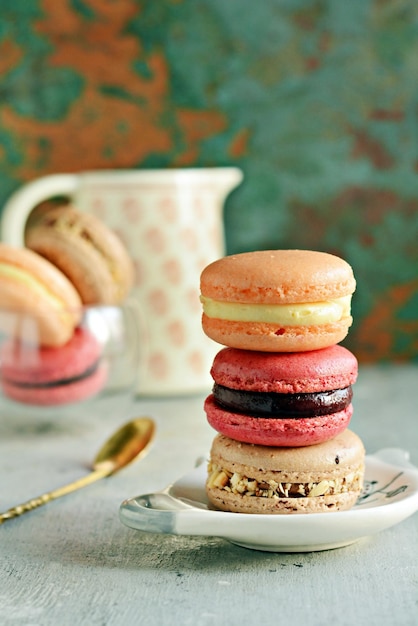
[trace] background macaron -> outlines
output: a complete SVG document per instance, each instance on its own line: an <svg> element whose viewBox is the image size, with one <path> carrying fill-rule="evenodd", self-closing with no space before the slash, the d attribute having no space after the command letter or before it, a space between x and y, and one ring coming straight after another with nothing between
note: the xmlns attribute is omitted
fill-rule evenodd
<svg viewBox="0 0 418 626"><path fill-rule="evenodd" d="M359 437L351 431L345 430L334 438L323 443L307 447L285 448L274 448L237 442L222 435L217 435L213 441L208 468L208 476L206 490L209 501L218 509L240 513L287 514L330 512L346 510L354 505L362 489L364 473L364 447Z"/></svg>
<svg viewBox="0 0 418 626"><path fill-rule="evenodd" d="M65 274L76 288L84 304L118 304L126 297L132 287L134 276L133 263L119 237L99 219L91 214L81 212L71 206L62 206L50 210L43 214L32 224L28 226L25 237L27 247L49 260Z"/></svg>
<svg viewBox="0 0 418 626"><path fill-rule="evenodd" d="M205 400L204 407L208 421L215 430L235 440L266 446L306 446L319 443L335 436L347 427L353 413L351 385L356 381L358 368L356 357L342 346L336 345L321 350L293 353L271 353L225 348L216 355L210 372L215 382L212 394Z"/></svg>
<svg viewBox="0 0 418 626"><path fill-rule="evenodd" d="M344 339L352 322L350 310L351 296L355 289L355 281L351 266L341 258L328 253L306 250L270 250L245 253L224 257L207 266L201 274L201 299L203 307L202 326L205 333L212 339L223 345L242 349L281 352L307 351L323 348L338 343Z"/></svg>
<svg viewBox="0 0 418 626"><path fill-rule="evenodd" d="M82 303L78 293L66 276L51 263L32 251L13 247L0 243L0 331L8 335L17 335L22 339L46 346L59 346L65 344L71 337L80 318Z"/></svg>
<svg viewBox="0 0 418 626"><path fill-rule="evenodd" d="M0 347L0 381L4 395L14 400L27 404L49 406L79 401L96 394L106 383L107 368L101 360L101 346L93 335L85 329L77 328L69 342L60 348L40 347L10 339Z"/></svg>

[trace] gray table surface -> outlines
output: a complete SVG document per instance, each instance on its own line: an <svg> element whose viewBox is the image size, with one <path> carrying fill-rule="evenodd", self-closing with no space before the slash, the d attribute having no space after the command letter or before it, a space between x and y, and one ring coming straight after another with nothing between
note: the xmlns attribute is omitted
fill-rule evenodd
<svg viewBox="0 0 418 626"><path fill-rule="evenodd" d="M0 501L1 511L83 475L102 442L115 428L134 415L147 414L155 418L158 428L155 442L148 456L116 475L4 524L0 529L0 624L5 625L43 626L90 625L212 625L282 624L326 626L376 625L417 626L418 620L418 514L390 529L346 547L330 551L286 554L248 550L215 537L184 537L143 533L127 528L119 522L118 511L122 499L160 489L190 470L199 456L206 455L215 432L207 425L203 410L203 395L188 398L138 399L126 415L92 415L88 421L37 420L7 417L0 412ZM379 367L362 366L354 391L355 412L350 427L361 436L369 453L384 447L400 447L410 451L413 464L418 465L418 367L410 365Z"/></svg>

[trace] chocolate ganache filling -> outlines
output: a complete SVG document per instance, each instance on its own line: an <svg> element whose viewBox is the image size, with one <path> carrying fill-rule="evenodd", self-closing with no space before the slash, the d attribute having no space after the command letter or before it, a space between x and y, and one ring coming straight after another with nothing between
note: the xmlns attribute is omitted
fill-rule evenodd
<svg viewBox="0 0 418 626"><path fill-rule="evenodd" d="M80 381L94 374L98 368L99 364L99 360L98 360L81 373L77 375L67 378L60 379L52 381L36 382L17 382L10 379L4 378L10 383L18 387L25 388L41 389L49 388L53 388L59 386L69 385Z"/></svg>
<svg viewBox="0 0 418 626"><path fill-rule="evenodd" d="M231 411L253 415L254 417L273 418L306 418L332 414L344 409L350 404L352 397L352 390L351 386L341 389L312 393L290 393L256 392L232 389L215 383L213 393L216 402L224 408Z"/></svg>

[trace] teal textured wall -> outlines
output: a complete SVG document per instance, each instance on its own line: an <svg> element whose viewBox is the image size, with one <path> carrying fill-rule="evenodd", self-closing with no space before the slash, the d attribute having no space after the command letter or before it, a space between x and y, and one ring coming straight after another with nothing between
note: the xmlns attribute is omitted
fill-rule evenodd
<svg viewBox="0 0 418 626"><path fill-rule="evenodd" d="M0 204L22 183L47 173L88 169L238 165L245 173L245 183L231 195L224 212L229 253L261 248L294 247L317 249L340 254L352 264L359 284L353 304L355 323L346 342L362 361L418 359L418 4L413 0L265 0L259 3L248 0L110 0L34 0L27 2L0 0Z"/></svg>

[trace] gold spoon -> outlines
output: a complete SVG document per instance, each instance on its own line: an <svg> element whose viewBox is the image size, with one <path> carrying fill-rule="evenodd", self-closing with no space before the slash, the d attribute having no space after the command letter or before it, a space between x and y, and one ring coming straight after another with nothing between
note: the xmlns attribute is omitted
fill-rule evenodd
<svg viewBox="0 0 418 626"><path fill-rule="evenodd" d="M12 508L5 512L0 514L0 525L4 522L45 504L53 500L82 488L100 479L115 473L137 459L145 455L155 433L155 423L151 418L141 417L128 422L113 434L105 443L99 451L93 462L93 470L86 476L67 485L44 494Z"/></svg>

